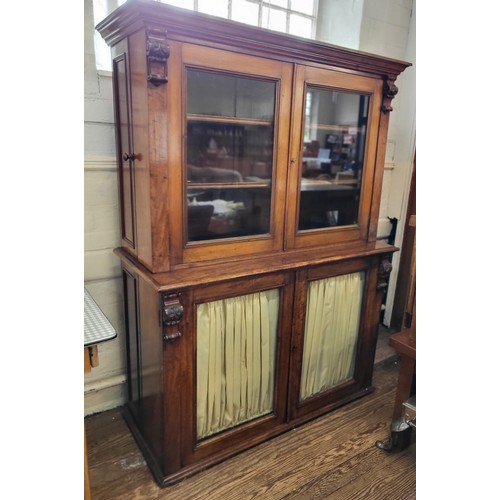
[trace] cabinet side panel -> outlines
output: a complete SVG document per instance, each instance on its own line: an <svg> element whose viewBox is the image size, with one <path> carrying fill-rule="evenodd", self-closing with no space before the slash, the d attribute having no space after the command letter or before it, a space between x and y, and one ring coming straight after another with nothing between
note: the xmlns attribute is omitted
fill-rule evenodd
<svg viewBox="0 0 500 500"><path fill-rule="evenodd" d="M140 30L129 37L130 74L131 90L131 102L133 149L135 156L134 164L136 213L137 221L137 255L140 261L147 267L152 269L152 250L150 192L150 168L148 110L148 94L146 74L146 43L144 31Z"/></svg>
<svg viewBox="0 0 500 500"><path fill-rule="evenodd" d="M119 196L120 204L120 215L122 244L133 250L136 250L135 225L134 174L133 162L129 160L124 160L124 155L129 154L132 150L130 96L129 68L130 64L126 41L113 48L113 83L115 114L115 125Z"/></svg>
<svg viewBox="0 0 500 500"><path fill-rule="evenodd" d="M137 418L140 401L140 345L139 332L137 320L138 319L137 286L135 278L127 271L123 269L123 278L125 310L126 339L127 345L127 364L128 386L128 399L131 410Z"/></svg>
<svg viewBox="0 0 500 500"><path fill-rule="evenodd" d="M163 452L162 448L163 436L163 396L162 373L162 334L159 322L159 297L157 291L139 277L138 284L140 311L139 315L140 335L140 352L141 384L140 388L141 398L139 426L143 436L150 449L160 465L163 461Z"/></svg>

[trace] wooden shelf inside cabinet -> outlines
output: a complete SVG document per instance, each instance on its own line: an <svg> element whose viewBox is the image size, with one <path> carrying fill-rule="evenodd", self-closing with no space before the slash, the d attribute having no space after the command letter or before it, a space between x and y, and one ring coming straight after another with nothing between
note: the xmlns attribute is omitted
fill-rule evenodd
<svg viewBox="0 0 500 500"><path fill-rule="evenodd" d="M268 120L245 118L211 115L187 114L187 122L198 122L215 123L235 125L245 125L268 126L273 125L273 120Z"/></svg>
<svg viewBox="0 0 500 500"><path fill-rule="evenodd" d="M188 181L187 185L188 189L234 189L257 188L270 188L270 182L249 182L227 183L206 183L190 182Z"/></svg>
<svg viewBox="0 0 500 500"><path fill-rule="evenodd" d="M330 132L345 133L354 134L362 131L361 130L360 128L356 126L341 125L333 124L316 124L314 127L318 129L332 131Z"/></svg>
<svg viewBox="0 0 500 500"><path fill-rule="evenodd" d="M332 190L337 189L340 187L346 187L359 188L359 181L356 179L325 180L323 179L303 179L301 183L301 191L317 191Z"/></svg>

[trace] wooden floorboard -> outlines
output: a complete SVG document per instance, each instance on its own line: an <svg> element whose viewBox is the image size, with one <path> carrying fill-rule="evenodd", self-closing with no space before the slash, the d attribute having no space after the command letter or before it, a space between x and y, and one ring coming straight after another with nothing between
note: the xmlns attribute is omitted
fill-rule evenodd
<svg viewBox="0 0 500 500"><path fill-rule="evenodd" d="M373 383L375 389L373 393L201 472L175 485L162 489L157 486L118 408L86 418L89 467L93 500L189 500L193 499L214 500L244 500L248 499L291 500L335 499L408 500L416 498L416 455L415 432L411 446L402 451L386 452L375 447L376 441L389 436L399 366L395 353L386 347L387 335L378 337L383 351L378 351Z"/></svg>

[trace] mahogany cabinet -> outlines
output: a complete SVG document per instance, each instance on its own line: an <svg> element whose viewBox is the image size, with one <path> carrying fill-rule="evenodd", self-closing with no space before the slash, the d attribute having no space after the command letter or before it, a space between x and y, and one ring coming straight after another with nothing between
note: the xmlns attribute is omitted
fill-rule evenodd
<svg viewBox="0 0 500 500"><path fill-rule="evenodd" d="M256 28L145 0L130 0L96 26L112 50L122 246L115 250L122 260L126 322L129 400L125 416L160 486L168 485L373 390L371 382L381 301L390 271L389 257L397 248L377 241L376 235L390 104L397 91L395 79L409 64Z"/></svg>

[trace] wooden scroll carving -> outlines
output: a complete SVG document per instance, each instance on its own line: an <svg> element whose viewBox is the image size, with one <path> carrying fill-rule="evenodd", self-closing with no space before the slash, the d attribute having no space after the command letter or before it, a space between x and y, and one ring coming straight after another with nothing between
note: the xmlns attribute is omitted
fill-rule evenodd
<svg viewBox="0 0 500 500"><path fill-rule="evenodd" d="M377 290L382 290L388 287L388 279L390 274L392 270L392 265L388 258L389 257L383 257L379 265L378 271Z"/></svg>
<svg viewBox="0 0 500 500"><path fill-rule="evenodd" d="M173 341L181 337L181 333L178 326L183 317L183 306L181 305L179 300L180 294L162 294L162 315L163 337L163 341Z"/></svg>
<svg viewBox="0 0 500 500"><path fill-rule="evenodd" d="M170 49L167 43L167 31L158 29L148 29L146 35L147 76L147 80L156 86L167 83L168 79L167 60L170 54Z"/></svg>
<svg viewBox="0 0 500 500"><path fill-rule="evenodd" d="M394 80L384 80L383 93L382 112L387 113L393 111L391 104L392 99L397 95L398 91L398 87L395 85Z"/></svg>

